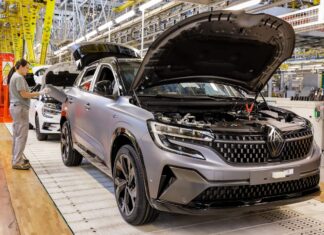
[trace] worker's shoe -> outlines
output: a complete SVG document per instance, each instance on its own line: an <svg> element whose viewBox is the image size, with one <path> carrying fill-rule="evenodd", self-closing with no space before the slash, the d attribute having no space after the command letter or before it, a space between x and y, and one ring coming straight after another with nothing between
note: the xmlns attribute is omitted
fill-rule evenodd
<svg viewBox="0 0 324 235"><path fill-rule="evenodd" d="M31 166L28 159L24 159L21 163L14 164L12 167L13 169L22 170L27 170L31 168Z"/></svg>

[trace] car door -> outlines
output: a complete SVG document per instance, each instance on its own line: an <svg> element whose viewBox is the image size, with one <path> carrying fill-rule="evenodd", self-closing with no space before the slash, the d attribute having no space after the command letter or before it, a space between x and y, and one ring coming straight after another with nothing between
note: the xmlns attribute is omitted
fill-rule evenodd
<svg viewBox="0 0 324 235"><path fill-rule="evenodd" d="M88 110L86 110L85 116L89 124L84 126L85 130L91 137L91 145L88 149L100 158L105 160L105 157L109 156L110 150L110 136L112 131L112 125L113 119L117 119L117 114L115 111L115 105L118 98L119 90L119 84L116 78L116 74L112 66L109 63L99 66L99 70L92 86L91 91L87 97Z"/></svg>
<svg viewBox="0 0 324 235"><path fill-rule="evenodd" d="M84 69L84 72L80 76L78 80L76 85L68 92L67 96L68 108L67 115L70 122L71 129L74 142L75 142L84 146L88 146L89 141L91 139L86 130L88 125L92 125L87 121L87 101L90 94L90 87L95 75L97 69L97 65L93 65Z"/></svg>

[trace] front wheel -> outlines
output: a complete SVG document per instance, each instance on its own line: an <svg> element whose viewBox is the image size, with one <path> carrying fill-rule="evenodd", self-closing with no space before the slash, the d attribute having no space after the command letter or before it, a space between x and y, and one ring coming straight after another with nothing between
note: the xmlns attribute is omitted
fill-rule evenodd
<svg viewBox="0 0 324 235"><path fill-rule="evenodd" d="M66 166L77 166L81 164L83 157L80 153L76 151L73 147L72 137L70 128L69 123L67 120L63 125L61 131L61 154L63 162Z"/></svg>
<svg viewBox="0 0 324 235"><path fill-rule="evenodd" d="M141 161L138 155L133 147L129 145L125 145L120 148L118 152L114 163L113 176L115 192L115 196L119 210L121 214L125 221L133 225L140 225L152 222L157 218L158 212L153 208L152 208L147 199L145 191L144 177L145 177L143 166Z"/></svg>

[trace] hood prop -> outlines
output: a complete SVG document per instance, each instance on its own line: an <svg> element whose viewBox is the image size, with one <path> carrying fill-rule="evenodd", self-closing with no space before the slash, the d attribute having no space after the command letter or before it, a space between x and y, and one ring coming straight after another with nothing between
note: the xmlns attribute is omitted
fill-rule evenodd
<svg viewBox="0 0 324 235"><path fill-rule="evenodd" d="M142 107L138 97L136 93L135 89L131 90L133 91L133 94L139 107Z"/></svg>

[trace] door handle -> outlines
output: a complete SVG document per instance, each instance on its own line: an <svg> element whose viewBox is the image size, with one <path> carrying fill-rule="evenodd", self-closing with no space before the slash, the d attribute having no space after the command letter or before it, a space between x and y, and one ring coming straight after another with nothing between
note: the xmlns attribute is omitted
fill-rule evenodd
<svg viewBox="0 0 324 235"><path fill-rule="evenodd" d="M113 118L118 118L118 116L119 115L115 114L114 113Z"/></svg>
<svg viewBox="0 0 324 235"><path fill-rule="evenodd" d="M90 110L90 103L85 104L84 106L86 110Z"/></svg>
<svg viewBox="0 0 324 235"><path fill-rule="evenodd" d="M71 105L73 102L73 98L72 97L68 97L68 101Z"/></svg>

